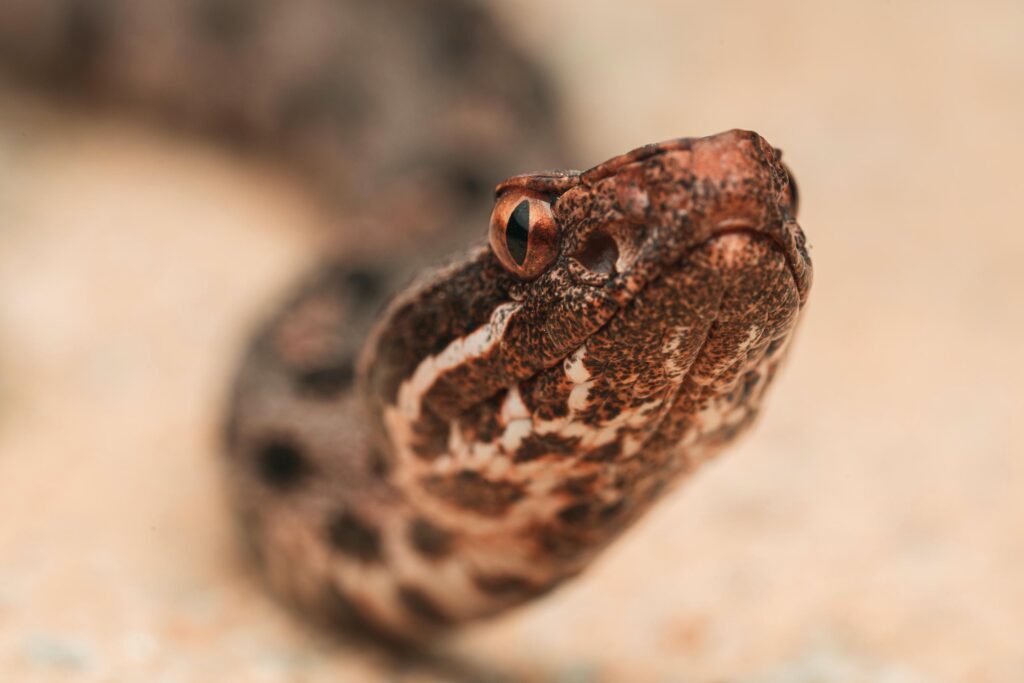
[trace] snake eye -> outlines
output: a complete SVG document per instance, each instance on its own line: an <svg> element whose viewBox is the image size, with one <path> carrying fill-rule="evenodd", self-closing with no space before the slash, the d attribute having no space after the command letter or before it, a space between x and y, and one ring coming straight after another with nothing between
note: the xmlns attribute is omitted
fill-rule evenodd
<svg viewBox="0 0 1024 683"><path fill-rule="evenodd" d="M548 197L535 192L515 190L499 196L491 216L489 239L491 248L503 267L521 279L527 280L537 278L556 257L558 252L558 229Z"/></svg>

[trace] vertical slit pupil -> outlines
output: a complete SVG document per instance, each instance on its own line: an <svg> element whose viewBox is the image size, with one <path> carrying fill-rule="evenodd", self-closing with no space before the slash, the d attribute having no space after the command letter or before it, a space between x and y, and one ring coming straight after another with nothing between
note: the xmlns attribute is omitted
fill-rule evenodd
<svg viewBox="0 0 1024 683"><path fill-rule="evenodd" d="M505 231L506 243L509 253L518 265L522 265L525 261L528 246L529 226L529 200L524 199L515 208L509 218Z"/></svg>

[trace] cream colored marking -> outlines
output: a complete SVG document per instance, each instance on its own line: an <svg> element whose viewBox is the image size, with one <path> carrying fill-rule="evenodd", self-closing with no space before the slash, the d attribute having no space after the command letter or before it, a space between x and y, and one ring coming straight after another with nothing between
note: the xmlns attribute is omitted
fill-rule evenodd
<svg viewBox="0 0 1024 683"><path fill-rule="evenodd" d="M522 398L518 385L514 385L508 391L505 398L502 403L500 411L500 418L503 423L508 424L515 420L524 419L529 419L531 415Z"/></svg>
<svg viewBox="0 0 1024 683"><path fill-rule="evenodd" d="M450 473L454 468L455 462L450 454L444 454L434 459L429 468L434 472L440 474Z"/></svg>
<svg viewBox="0 0 1024 683"><path fill-rule="evenodd" d="M590 379L591 375L584 365L583 361L586 355L586 346L582 345L573 354L564 361L563 365L565 374L569 381L575 384L581 384Z"/></svg>
<svg viewBox="0 0 1024 683"><path fill-rule="evenodd" d="M494 349L500 342L512 314L519 309L520 304L513 302L497 306L488 322L465 336L454 340L439 354L425 358L417 367L409 379L402 383L399 389L397 405L400 411L410 419L417 419L420 414L422 398L442 373L460 365L482 357Z"/></svg>
<svg viewBox="0 0 1024 683"><path fill-rule="evenodd" d="M705 432L716 430L722 425L723 413L721 408L713 404L709 404L700 410L696 416L701 426L701 430Z"/></svg>
<svg viewBox="0 0 1024 683"><path fill-rule="evenodd" d="M520 446L524 438L528 436L533 430L533 425L532 420L528 418L518 419L509 422L500 438L502 449L509 454L514 453Z"/></svg>
<svg viewBox="0 0 1024 683"><path fill-rule="evenodd" d="M640 449L643 443L643 439L634 434L627 434L622 440L622 444L621 451L623 456L628 457L635 455Z"/></svg>
<svg viewBox="0 0 1024 683"><path fill-rule="evenodd" d="M564 418L537 422L534 431L539 434L553 434L564 437L579 437L581 450L595 448L609 443L615 439L623 428L643 428L648 421L650 414L664 407L664 401L659 399L650 401L628 410L624 410L613 418L600 425L588 425L574 419L574 415Z"/></svg>
<svg viewBox="0 0 1024 683"><path fill-rule="evenodd" d="M507 474L512 466L512 462L510 458L502 454L498 453L495 445L488 445L494 450L495 454L489 461L486 470L487 473L494 477L501 477Z"/></svg>
<svg viewBox="0 0 1024 683"><path fill-rule="evenodd" d="M344 595L358 596L359 604L364 606L375 614L381 622L399 630L407 623L406 615L395 595L395 577L386 568L355 561L338 561L329 567L334 581Z"/></svg>
<svg viewBox="0 0 1024 683"><path fill-rule="evenodd" d="M408 541L407 529L404 523L391 525L383 532L385 552L398 583L404 582L431 586L430 596L442 606L453 617L472 615L487 599L479 594L464 562L455 561L451 558L427 558L415 550Z"/></svg>
<svg viewBox="0 0 1024 683"><path fill-rule="evenodd" d="M747 339L740 345L739 350L740 353L746 354L755 344L760 338L762 334L762 329L755 325L751 325L749 329Z"/></svg>
<svg viewBox="0 0 1024 683"><path fill-rule="evenodd" d="M408 469L420 472L429 467L437 471L452 467L452 460L440 458L429 464L419 462L413 453L411 446L415 438L413 424L420 418L423 397L437 379L441 373L458 365L484 356L498 345L512 315L518 310L520 305L514 302L497 306L488 322L462 338L454 340L439 354L425 358L417 367L410 378L400 385L396 405L385 407L383 418L397 456L401 460L416 462L416 467ZM407 475L411 476L415 473L408 470Z"/></svg>
<svg viewBox="0 0 1024 683"><path fill-rule="evenodd" d="M572 389L567 400L567 405L571 412L576 413L585 409L588 402L589 390L594 382L588 381L579 384Z"/></svg>
<svg viewBox="0 0 1024 683"><path fill-rule="evenodd" d="M665 358L664 365L666 377L674 381L682 381L692 364L696 359L696 355L692 353L683 355L680 350L683 346L683 340L689 337L693 332L694 328L690 326L677 326L670 331L666 340L662 347L661 352Z"/></svg>

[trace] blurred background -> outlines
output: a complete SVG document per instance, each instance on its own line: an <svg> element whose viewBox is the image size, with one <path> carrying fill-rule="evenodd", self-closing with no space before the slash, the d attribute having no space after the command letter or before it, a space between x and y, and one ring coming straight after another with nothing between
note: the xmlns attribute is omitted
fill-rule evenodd
<svg viewBox="0 0 1024 683"><path fill-rule="evenodd" d="M432 116L443 123L470 121L482 141L459 152L461 165L490 154L463 185L468 202L445 213L485 230L487 187L525 163L584 168L643 143L740 127L756 130L781 149L801 186L801 223L812 245L816 281L796 347L754 433L661 504L582 578L542 601L456 636L427 662L401 662L315 634L266 597L242 560L222 497L215 453L228 380L251 325L325 247L345 249L347 210L329 208L306 179L329 166L303 152L294 163L128 111L150 96L141 88L128 107L106 107L113 86L79 99L74 68L42 89L15 47L46 43L28 31L0 33L0 48L16 65L0 84L0 679L23 681L475 681L812 683L825 682L1024 681L1024 370L1024 229L1019 206L1024 190L1024 4L1010 0L967 3L872 0L860 3L492 0L478 5L495 16L495 33L527 61L501 62L472 78L494 85L498 113L534 100L511 124L499 115ZM355 25L369 41L348 51L346 66L388 73L396 51L372 49L376 30L404 45L402 31L470 31L438 12L419 22ZM396 197L375 160L394 152L386 143L368 143L352 153L346 186ZM369 86L409 92L426 85L429 97L391 104L407 114L391 124L415 138L420 102L463 97L454 90L382 77ZM66 10L69 2L3 0L0 18L47 6ZM428 200L413 195L434 177L426 161L409 176L408 208ZM192 73L213 74L211 92L228 89L225 71L203 71L200 54ZM541 86L511 75L533 60ZM464 55L454 77L478 61Z"/></svg>

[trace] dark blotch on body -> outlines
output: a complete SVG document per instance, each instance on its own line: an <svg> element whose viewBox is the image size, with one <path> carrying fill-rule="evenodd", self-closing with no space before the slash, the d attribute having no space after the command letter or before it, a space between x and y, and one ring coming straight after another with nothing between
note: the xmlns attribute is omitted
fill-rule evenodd
<svg viewBox="0 0 1024 683"><path fill-rule="evenodd" d="M450 424L429 410L424 410L421 419L413 425L414 437L410 445L414 453L420 458L431 461L447 453L449 440Z"/></svg>
<svg viewBox="0 0 1024 683"><path fill-rule="evenodd" d="M564 437L554 434L530 434L524 438L515 456L515 462L527 462L548 455L562 456L574 454L580 441L580 437Z"/></svg>
<svg viewBox="0 0 1024 683"><path fill-rule="evenodd" d="M380 544L380 536L379 531L361 518L350 511L346 510L338 513L331 517L327 526L327 537L332 547L345 554L365 562L378 561L382 559Z"/></svg>
<svg viewBox="0 0 1024 683"><path fill-rule="evenodd" d="M453 505L485 516L494 517L504 514L512 505L523 497L524 493L521 487L510 482L486 480L477 472L470 470L464 470L453 476L430 475L421 481L425 490Z"/></svg>
<svg viewBox="0 0 1024 683"><path fill-rule="evenodd" d="M367 268L355 268L346 273L344 280L344 287L355 300L360 307L365 307L372 303L376 308L376 303L384 294L386 276L382 272L371 270Z"/></svg>
<svg viewBox="0 0 1024 683"><path fill-rule="evenodd" d="M592 495L597 479L597 475L593 473L580 476L571 477L563 482L554 492L563 493L573 497L580 497Z"/></svg>
<svg viewBox="0 0 1024 683"><path fill-rule="evenodd" d="M591 506L587 503L578 503L562 509L558 514L558 518L565 523L575 525L584 521L590 516Z"/></svg>
<svg viewBox="0 0 1024 683"><path fill-rule="evenodd" d="M491 596L528 595L538 590L532 583L522 577L506 574L498 575L480 575L473 577L474 582L481 591Z"/></svg>
<svg viewBox="0 0 1024 683"><path fill-rule="evenodd" d="M326 613L331 626L339 629L356 631L374 628L358 605L337 586L332 583L328 587L325 601L327 608Z"/></svg>
<svg viewBox="0 0 1024 683"><path fill-rule="evenodd" d="M504 428L499 418L502 404L507 395L507 390L501 390L497 394L486 400L469 407L459 422L463 432L464 439L468 442L474 441L484 443L493 441L500 436Z"/></svg>
<svg viewBox="0 0 1024 683"><path fill-rule="evenodd" d="M544 553L555 559L567 559L578 555L588 544L586 538L573 528L562 525L551 525L543 527L538 530L537 542Z"/></svg>
<svg viewBox="0 0 1024 683"><path fill-rule="evenodd" d="M423 555L431 559L437 559L445 556L451 552L453 537L451 533L435 525L427 519L417 518L411 522L409 529L409 540L413 547Z"/></svg>
<svg viewBox="0 0 1024 683"><path fill-rule="evenodd" d="M621 441L617 439L591 450L584 458L584 461L591 462L610 462L618 458L621 454Z"/></svg>
<svg viewBox="0 0 1024 683"><path fill-rule="evenodd" d="M287 437L274 437L263 444L259 449L256 455L256 465L258 473L263 482L277 491L287 491L293 489L303 481L311 472L312 468L299 445Z"/></svg>
<svg viewBox="0 0 1024 683"><path fill-rule="evenodd" d="M446 625L452 622L451 618L443 612L429 596L423 590L410 586L400 586L397 592L402 603L410 613L426 622L437 625Z"/></svg>
<svg viewBox="0 0 1024 683"><path fill-rule="evenodd" d="M594 502L583 502L570 505L562 509L558 514L558 518L567 525L579 527L599 527L612 521L624 511L625 503L622 498L612 503L601 505Z"/></svg>
<svg viewBox="0 0 1024 683"><path fill-rule="evenodd" d="M369 472L378 477L384 477L391 471L391 464L387 456L378 448L371 446L367 452L367 468Z"/></svg>
<svg viewBox="0 0 1024 683"><path fill-rule="evenodd" d="M740 402L745 403L748 401L760 379L760 374L755 370L746 372L741 381L740 395L739 398Z"/></svg>

